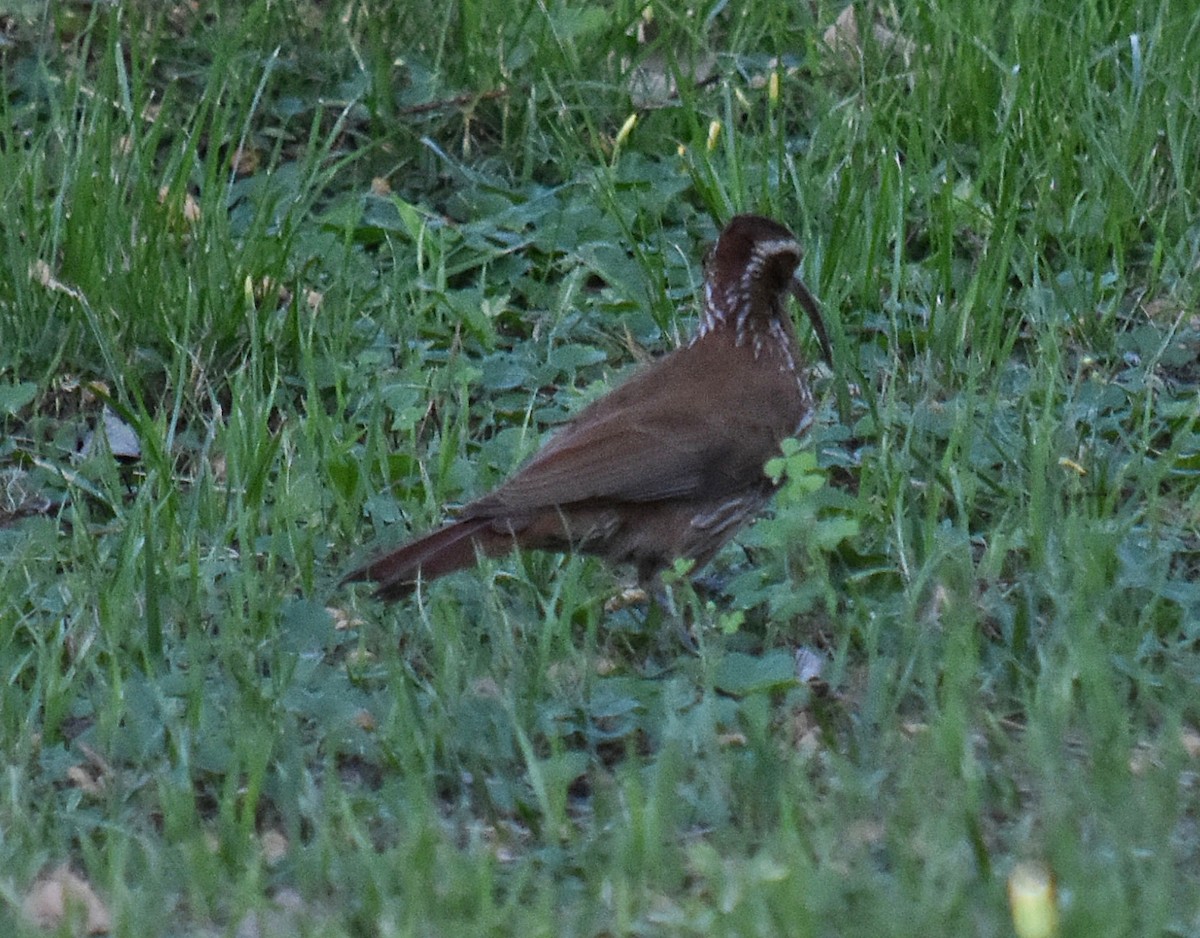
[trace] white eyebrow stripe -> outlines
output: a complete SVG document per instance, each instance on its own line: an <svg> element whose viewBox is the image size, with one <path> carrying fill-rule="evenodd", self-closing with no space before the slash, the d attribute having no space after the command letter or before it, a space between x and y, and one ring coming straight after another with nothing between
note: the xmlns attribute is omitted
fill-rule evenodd
<svg viewBox="0 0 1200 938"><path fill-rule="evenodd" d="M799 244L795 239L789 238L783 238L779 239L762 240L755 242L755 250L775 253L787 249L799 251Z"/></svg>
<svg viewBox="0 0 1200 938"><path fill-rule="evenodd" d="M800 245L795 239L785 238L783 239L774 239L755 242L752 252L755 257L761 259L765 257L772 256L788 251L800 255Z"/></svg>

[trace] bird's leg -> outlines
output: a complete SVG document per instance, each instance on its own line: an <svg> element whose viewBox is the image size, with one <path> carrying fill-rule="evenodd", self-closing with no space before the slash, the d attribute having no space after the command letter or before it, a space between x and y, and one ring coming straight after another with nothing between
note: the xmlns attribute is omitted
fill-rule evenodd
<svg viewBox="0 0 1200 938"><path fill-rule="evenodd" d="M676 601L674 587L678 584L668 585L660 582L655 590L647 594L649 600L645 620L647 632L662 637L672 635L687 653L698 656L702 653L697 642L693 616L686 614L690 607L682 614ZM673 656L676 650L672 649L668 656Z"/></svg>
<svg viewBox="0 0 1200 938"><path fill-rule="evenodd" d="M730 578L727 574L720 574L710 571L693 578L691 584L698 597L707 602L713 601L716 597L724 595Z"/></svg>
<svg viewBox="0 0 1200 938"><path fill-rule="evenodd" d="M652 598L651 615L657 611L659 623L670 623L681 645L689 652L698 656L703 654L703 627L710 619L708 601L697 593L690 576L693 562L689 560L678 560L673 567L660 573L653 577L653 585L649 593Z"/></svg>

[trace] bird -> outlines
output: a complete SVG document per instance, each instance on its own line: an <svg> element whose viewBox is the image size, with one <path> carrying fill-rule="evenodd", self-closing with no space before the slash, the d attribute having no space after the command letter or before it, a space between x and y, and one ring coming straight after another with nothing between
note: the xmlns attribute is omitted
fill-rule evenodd
<svg viewBox="0 0 1200 938"><path fill-rule="evenodd" d="M727 221L706 259L702 309L697 330L689 342L638 370L629 380L587 405L505 482L467 505L441 527L385 552L347 574L341 583L374 581L376 598L393 601L408 595L419 585L476 564L479 558L504 556L515 548L595 555L615 565L631 565L644 586L681 558L693 560L692 573L697 573L742 526L761 512L779 484L765 473L765 463L779 454L782 440L804 434L814 419L815 404L785 297L792 294L808 316L827 362L832 363L832 352L819 304L795 274L803 254L798 240L784 224L762 215L740 214Z"/></svg>

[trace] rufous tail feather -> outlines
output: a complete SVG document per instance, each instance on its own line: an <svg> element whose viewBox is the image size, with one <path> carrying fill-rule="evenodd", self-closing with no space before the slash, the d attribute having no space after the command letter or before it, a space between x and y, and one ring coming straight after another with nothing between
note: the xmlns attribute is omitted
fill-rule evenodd
<svg viewBox="0 0 1200 938"><path fill-rule="evenodd" d="M420 580L428 582L450 573L476 564L480 552L493 557L512 548L512 541L492 530L490 519L467 519L450 523L426 535L381 555L346 575L341 582L373 581L379 584L375 596L387 600L398 599L412 591Z"/></svg>

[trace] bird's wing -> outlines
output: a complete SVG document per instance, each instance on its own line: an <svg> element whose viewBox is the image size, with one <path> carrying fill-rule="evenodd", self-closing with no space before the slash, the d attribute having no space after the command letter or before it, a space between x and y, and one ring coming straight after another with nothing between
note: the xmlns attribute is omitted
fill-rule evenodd
<svg viewBox="0 0 1200 938"><path fill-rule="evenodd" d="M779 426L778 380L761 381L761 368L735 371L716 359L727 350L691 345L671 354L588 406L506 483L464 509L464 518L517 514L597 500L641 502L706 495L718 497L746 486L757 475L788 429ZM679 392L680 387L692 389L690 396Z"/></svg>
<svg viewBox="0 0 1200 938"><path fill-rule="evenodd" d="M714 485L720 487L720 477L730 472L728 446L719 443L717 434L670 432L671 428L660 423L640 423L617 414L612 418L567 427L510 479L488 495L466 507L466 517L499 513L520 513L599 499L634 502L688 497Z"/></svg>

